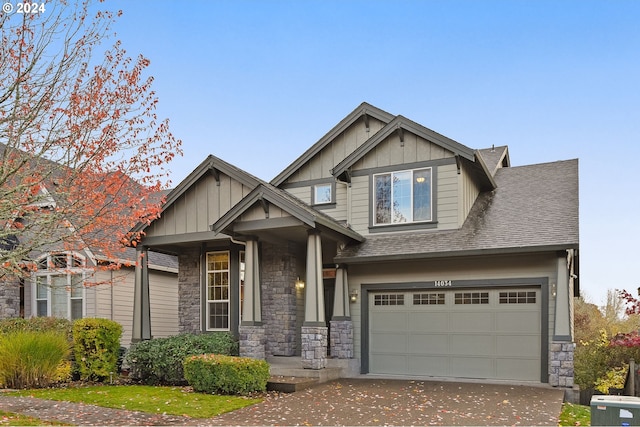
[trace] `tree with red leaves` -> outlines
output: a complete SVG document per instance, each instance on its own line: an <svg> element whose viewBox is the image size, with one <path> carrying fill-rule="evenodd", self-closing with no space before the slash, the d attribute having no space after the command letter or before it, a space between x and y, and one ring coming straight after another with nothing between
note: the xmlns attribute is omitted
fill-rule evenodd
<svg viewBox="0 0 640 427"><path fill-rule="evenodd" d="M0 276L22 274L30 267L37 268L35 263L30 263L37 255L51 250L78 251L89 248L96 257L115 260L124 248L123 242L135 242L139 236L131 235L129 230L139 222L148 222L159 216L161 199L157 196L168 176L166 166L180 151L181 142L171 134L167 120L158 120L155 111L158 100L151 87L153 78L144 76L150 62L143 55L133 59L127 55L120 41L113 41L106 51L102 43L114 37L111 27L121 12L109 12L90 0L41 2L28 2L31 13L0 13Z"/></svg>

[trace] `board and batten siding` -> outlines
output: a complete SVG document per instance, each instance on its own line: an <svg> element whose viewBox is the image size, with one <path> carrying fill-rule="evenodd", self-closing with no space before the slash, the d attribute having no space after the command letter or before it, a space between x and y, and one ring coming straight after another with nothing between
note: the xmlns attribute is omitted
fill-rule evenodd
<svg viewBox="0 0 640 427"><path fill-rule="evenodd" d="M339 134L321 150L287 179L286 183L293 183L325 178L331 177L330 170L334 167L381 129L386 124L370 116L369 121L369 130L367 130L363 119L358 120L350 126L343 132Z"/></svg>
<svg viewBox="0 0 640 427"><path fill-rule="evenodd" d="M209 231L209 226L215 222L252 190L235 180L224 174L220 173L218 183L213 175L206 174L162 212L161 216L145 229L146 237L160 236Z"/></svg>
<svg viewBox="0 0 640 427"><path fill-rule="evenodd" d="M358 302L350 305L351 317L354 328L354 342L355 358L362 360L361 348L362 340L362 333L369 333L362 330L361 298L365 298L361 288L362 284L399 284L396 288L401 290L403 283L432 283L437 280L463 280L474 281L508 279L513 279L514 285L518 285L517 279L536 278L547 277L550 284L557 281L557 258L552 254L533 254L496 257L483 257L467 258L463 260L447 259L437 259L398 263L377 263L362 265L355 264L349 266L349 292L358 291ZM549 302L548 335L551 342L554 332L555 299L549 294ZM390 291L395 288L390 285ZM551 285L548 292L551 293Z"/></svg>

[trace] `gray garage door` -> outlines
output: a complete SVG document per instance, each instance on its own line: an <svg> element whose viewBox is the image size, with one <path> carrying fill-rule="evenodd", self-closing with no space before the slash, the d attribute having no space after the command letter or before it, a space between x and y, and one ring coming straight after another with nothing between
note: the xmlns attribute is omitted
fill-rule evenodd
<svg viewBox="0 0 640 427"><path fill-rule="evenodd" d="M475 378L526 380L540 381L541 345L541 315L540 290L535 288L527 289L515 288L511 289L479 289L391 292L374 292L369 294L369 369L371 373Z"/></svg>

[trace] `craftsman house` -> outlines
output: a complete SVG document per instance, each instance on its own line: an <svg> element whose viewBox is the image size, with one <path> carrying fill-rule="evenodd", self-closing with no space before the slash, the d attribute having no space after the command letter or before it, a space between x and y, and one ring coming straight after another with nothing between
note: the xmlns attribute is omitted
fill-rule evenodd
<svg viewBox="0 0 640 427"><path fill-rule="evenodd" d="M362 103L269 183L261 180L211 155L169 194L161 217L142 229L146 234L137 250L176 254L179 260L178 303L180 332L230 331L239 337L241 354L253 357L294 356L305 369L324 369L329 361L345 360L360 373L531 381L569 387L573 385L573 340L572 297L578 294L578 160L512 167L506 146L474 150L408 119ZM143 314L153 287L145 267L141 265L136 305ZM141 340L150 336L148 317L139 316Z"/></svg>
<svg viewBox="0 0 640 427"><path fill-rule="evenodd" d="M48 316L72 320L88 317L108 318L123 325L122 346L130 346L133 337L140 334L133 331L134 296L136 249L126 248L123 252L109 256L105 255L102 249L93 245L77 235L78 244L73 251L53 238L50 243L33 250L20 261L24 266L24 274L14 275L3 275L0 279L0 318ZM148 280L154 285L150 298L153 304L147 315L154 323L153 336L160 337L178 334L177 287L177 257L170 255L149 251L145 263L148 273ZM62 197L57 190L59 183L55 180L43 180L39 187L42 196L36 206L30 208L55 211ZM14 251L21 241L15 234L5 234L0 241L0 251ZM49 160L34 158L33 162L44 170L57 170L48 166ZM60 223L65 223L64 228L74 230L74 217L59 218ZM18 219L21 223L28 221L28 216ZM105 235L101 239L116 239L116 237ZM121 264L121 268L112 268L117 264ZM21 238L28 239L26 232Z"/></svg>

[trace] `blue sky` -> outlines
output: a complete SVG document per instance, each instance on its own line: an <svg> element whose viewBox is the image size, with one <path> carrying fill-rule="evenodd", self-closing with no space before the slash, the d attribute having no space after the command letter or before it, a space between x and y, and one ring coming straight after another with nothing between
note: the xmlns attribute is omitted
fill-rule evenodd
<svg viewBox="0 0 640 427"><path fill-rule="evenodd" d="M125 12L114 29L130 55L145 54L151 61L150 71L160 101L159 116L169 118L173 133L183 141L184 156L172 163L173 183L177 184L210 153L269 181L364 100L393 114L400 114L472 148L508 145L513 166L577 158L580 162L581 286L589 301L604 304L607 289L624 288L635 294L640 282L633 269L640 262L639 183L636 173L640 152L640 2L630 0L496 1L380 1L228 1L106 0L106 6Z"/></svg>

